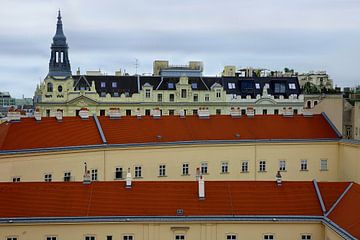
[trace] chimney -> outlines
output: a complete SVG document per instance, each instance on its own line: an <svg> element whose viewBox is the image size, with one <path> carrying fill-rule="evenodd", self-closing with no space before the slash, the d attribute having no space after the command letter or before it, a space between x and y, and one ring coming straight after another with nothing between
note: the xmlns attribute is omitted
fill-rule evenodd
<svg viewBox="0 0 360 240"><path fill-rule="evenodd" d="M154 110L153 108L152 114L153 118L157 119L161 117L161 112L159 108L155 108Z"/></svg>
<svg viewBox="0 0 360 240"><path fill-rule="evenodd" d="M81 74L80 69L80 68L79 66L76 72L76 75L80 75Z"/></svg>
<svg viewBox="0 0 360 240"><path fill-rule="evenodd" d="M278 171L276 175L276 180L277 186L281 186L282 184L282 177L280 173L280 171Z"/></svg>
<svg viewBox="0 0 360 240"><path fill-rule="evenodd" d="M204 200L205 198L205 183L204 179L202 175L199 176L198 185L198 192L199 198L200 200Z"/></svg>
<svg viewBox="0 0 360 240"><path fill-rule="evenodd" d="M128 168L128 172L126 178L126 188L131 188L132 186L132 178L130 170L130 168Z"/></svg>
<svg viewBox="0 0 360 240"><path fill-rule="evenodd" d="M198 110L198 114L199 118L201 118L206 119L210 117L210 115L209 111L207 107L200 107Z"/></svg>
<svg viewBox="0 0 360 240"><path fill-rule="evenodd" d="M240 107L234 108L236 107L231 107L230 114L232 118L236 118L241 117L241 111Z"/></svg>
<svg viewBox="0 0 360 240"><path fill-rule="evenodd" d="M185 110L179 110L179 114L180 118L185 118Z"/></svg>
<svg viewBox="0 0 360 240"><path fill-rule="evenodd" d="M62 121L63 117L63 113L61 109L57 109L55 116L57 120L58 121Z"/></svg>
<svg viewBox="0 0 360 240"><path fill-rule="evenodd" d="M34 115L36 121L41 121L41 113L39 108L36 108Z"/></svg>
<svg viewBox="0 0 360 240"><path fill-rule="evenodd" d="M83 184L89 184L91 183L90 172L87 168L87 163L85 162L84 164L85 166L83 180Z"/></svg>
<svg viewBox="0 0 360 240"><path fill-rule="evenodd" d="M79 114L79 115L81 119L88 119L89 117L89 110L86 108L84 107L80 109Z"/></svg>
<svg viewBox="0 0 360 240"><path fill-rule="evenodd" d="M110 108L109 111L109 117L112 119L119 119L121 116L120 112L120 108Z"/></svg>
<svg viewBox="0 0 360 240"><path fill-rule="evenodd" d="M7 116L8 121L20 121L21 119L21 110L19 109L15 109L14 107L10 107L8 111Z"/></svg>

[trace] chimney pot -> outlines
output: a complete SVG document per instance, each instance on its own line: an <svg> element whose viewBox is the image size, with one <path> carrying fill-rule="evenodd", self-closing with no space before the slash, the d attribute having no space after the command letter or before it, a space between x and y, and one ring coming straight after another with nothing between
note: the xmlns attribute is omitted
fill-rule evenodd
<svg viewBox="0 0 360 240"><path fill-rule="evenodd" d="M281 186L282 184L282 177L280 173L280 171L278 171L276 175L276 182L278 186Z"/></svg>

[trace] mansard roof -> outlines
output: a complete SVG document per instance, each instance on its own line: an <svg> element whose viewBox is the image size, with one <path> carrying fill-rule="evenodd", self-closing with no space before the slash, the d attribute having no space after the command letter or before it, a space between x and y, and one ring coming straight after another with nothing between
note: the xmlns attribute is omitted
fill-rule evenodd
<svg viewBox="0 0 360 240"><path fill-rule="evenodd" d="M249 94L253 99L257 95L263 93L263 89L266 84L268 85L268 93L275 96L283 95L287 97L292 94L300 95L300 88L297 77L216 77L189 77L188 81L193 90L210 90L214 84L218 84L223 87L227 94L233 94L240 95L245 98ZM144 76L124 76L104 75L98 76L86 75L86 78L90 84L93 80L95 83L96 91L100 94L103 92L112 94L115 92L123 93L127 92L130 96L135 93L137 93L141 90L145 83L149 83L153 88L155 90L176 90L176 85L180 79L179 77ZM275 83L283 84L284 91L280 93L275 91ZM295 84L295 89L290 89L288 85L291 83ZM76 75L72 77L76 81L82 76ZM235 88L229 88L229 83L235 83ZM112 82L117 82L117 87L112 87ZM105 82L105 87L101 87L101 82ZM258 83L259 88L256 87Z"/></svg>
<svg viewBox="0 0 360 240"><path fill-rule="evenodd" d="M53 117L43 117L40 122L32 118L22 118L20 122L7 122L0 125L0 152L36 150L47 148L55 149L60 148L97 146L101 144L118 145L148 145L202 143L218 143L249 141L297 141L336 140L340 138L325 117L321 115L314 115L308 118L301 115L295 115L291 117L287 117L280 115L256 115L252 117L243 116L237 119L227 115L213 115L206 119L202 119L197 116L192 115L182 118L175 116L162 116L156 120L150 116L142 116L140 120L135 116L124 116L119 119L111 119L107 117L98 117L98 122L94 121L97 116L84 120L79 117L64 117L62 121L58 121ZM100 138L102 132L106 140Z"/></svg>

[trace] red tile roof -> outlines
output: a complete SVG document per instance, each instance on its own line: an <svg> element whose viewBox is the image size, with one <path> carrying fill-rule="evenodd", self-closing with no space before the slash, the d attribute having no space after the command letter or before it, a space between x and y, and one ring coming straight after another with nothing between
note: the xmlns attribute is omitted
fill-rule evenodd
<svg viewBox="0 0 360 240"><path fill-rule="evenodd" d="M349 191L345 195L336 207L330 214L328 217L334 222L341 227L360 240L360 184L353 184Z"/></svg>
<svg viewBox="0 0 360 240"><path fill-rule="evenodd" d="M4 123L0 125L0 150L12 150L27 149L42 148L61 147L74 146L89 145L102 144L101 138L98 132L95 122L91 116L88 120L83 120L78 117L64 117L62 121L58 122L55 118L42 118L42 120L37 122L34 118L22 118L20 122L16 122Z"/></svg>
<svg viewBox="0 0 360 240"><path fill-rule="evenodd" d="M338 139L337 134L322 115L315 115L311 117L305 117L301 115L290 117L286 117L279 115L257 115L251 118L245 116L240 118L233 118L229 116L212 116L208 119L200 119L196 116L187 116L183 118L176 116L162 116L159 120L146 115L140 119L133 117L124 117L120 119L111 119L107 117L98 117L108 144L138 144L168 142L195 141L222 140L267 140L296 139ZM57 122L56 118L43 118L39 123L32 119L23 118L20 122L5 123L0 125L0 150L15 150L41 148L94 145L102 144L99 132L93 118L84 121L78 117L64 117L62 122Z"/></svg>
<svg viewBox="0 0 360 240"><path fill-rule="evenodd" d="M94 182L89 185L85 185L81 182L23 183L0 183L0 217L27 217L92 216L176 216L176 209L183 209L185 216L226 215L295 215L318 216L322 215L320 205L312 182L285 182L279 188L274 181L254 181L250 182L244 181L221 181L217 182L211 181L205 183L205 200L198 200L197 182L165 182L161 181L153 182L142 181L144 182L133 182L133 187L129 189L125 188L124 182Z"/></svg>
<svg viewBox="0 0 360 240"><path fill-rule="evenodd" d="M329 211L333 205L340 196L348 186L350 184L347 182L319 182L318 184L321 195L327 212L328 211Z"/></svg>
<svg viewBox="0 0 360 240"><path fill-rule="evenodd" d="M278 115L257 115L252 118L247 117L235 118L225 115L220 116L212 116L208 119L200 119L196 116L186 116L184 119L177 116L164 116L159 119L154 119L149 116L138 119L135 117L126 117L116 120L105 117L99 117L104 132L108 143L114 144L161 142L193 141L210 140L246 140L269 139L308 139L337 138L336 134L322 115L316 115L312 117L295 116L293 117L285 117ZM240 137L235 136L240 133Z"/></svg>

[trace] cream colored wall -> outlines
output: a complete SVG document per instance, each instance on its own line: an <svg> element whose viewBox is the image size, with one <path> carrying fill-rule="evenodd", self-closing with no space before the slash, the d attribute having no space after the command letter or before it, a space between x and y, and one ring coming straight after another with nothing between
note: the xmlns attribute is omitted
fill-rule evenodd
<svg viewBox="0 0 360 240"><path fill-rule="evenodd" d="M216 145L187 145L152 147L107 148L103 149L31 154L0 155L0 181L12 181L12 177L20 177L22 181L44 181L44 174L51 173L54 181L63 181L63 173L70 170L76 181L82 181L85 161L89 169L98 169L98 180L114 180L116 167L122 167L125 172L129 167L134 175L134 166L142 166L142 180L179 180L186 181L195 179L195 170L204 162L208 162L208 172L205 176L206 180L274 180L279 167L279 160L286 160L286 170L282 174L284 180L309 180L316 179L320 181L338 181L338 142L305 142L303 143L247 143ZM328 171L320 171L320 159L328 159ZM308 171L300 171L300 159L306 159L308 163ZM241 161L249 161L249 172L241 173ZM182 176L182 163L189 163L189 176ZM159 164L166 164L166 177L159 177ZM228 162L229 168L229 173L221 173L221 162ZM259 172L259 160L266 160L266 172Z"/></svg>
<svg viewBox="0 0 360 240"><path fill-rule="evenodd" d="M356 140L360 140L360 101L356 101L354 106L353 109L353 125L354 139Z"/></svg>
<svg viewBox="0 0 360 240"><path fill-rule="evenodd" d="M360 183L360 142L358 141L357 143L348 141L343 141L345 142L340 142L339 147L339 170L340 180L343 181L356 181L354 182Z"/></svg>
<svg viewBox="0 0 360 240"><path fill-rule="evenodd" d="M0 224L0 239L4 239L8 236L18 236L18 240L45 240L45 236L56 236L60 240L70 240L74 239L83 240L86 235L92 235L96 236L96 240L103 240L109 235L113 236L113 240L122 240L123 235L128 234L133 234L135 240L175 240L175 234L185 234L187 240L226 240L226 234L236 234L238 240L245 239L263 240L263 234L274 234L276 240L301 239L301 234L311 234L313 240L325 240L324 233L324 226L320 223L259 223L234 223L208 222L191 223L186 222L182 223L115 223L67 224L18 225L14 224L10 225L4 224Z"/></svg>
<svg viewBox="0 0 360 240"><path fill-rule="evenodd" d="M323 239L328 240L342 240L343 238L330 228L328 226L324 226L324 234L325 238Z"/></svg>

